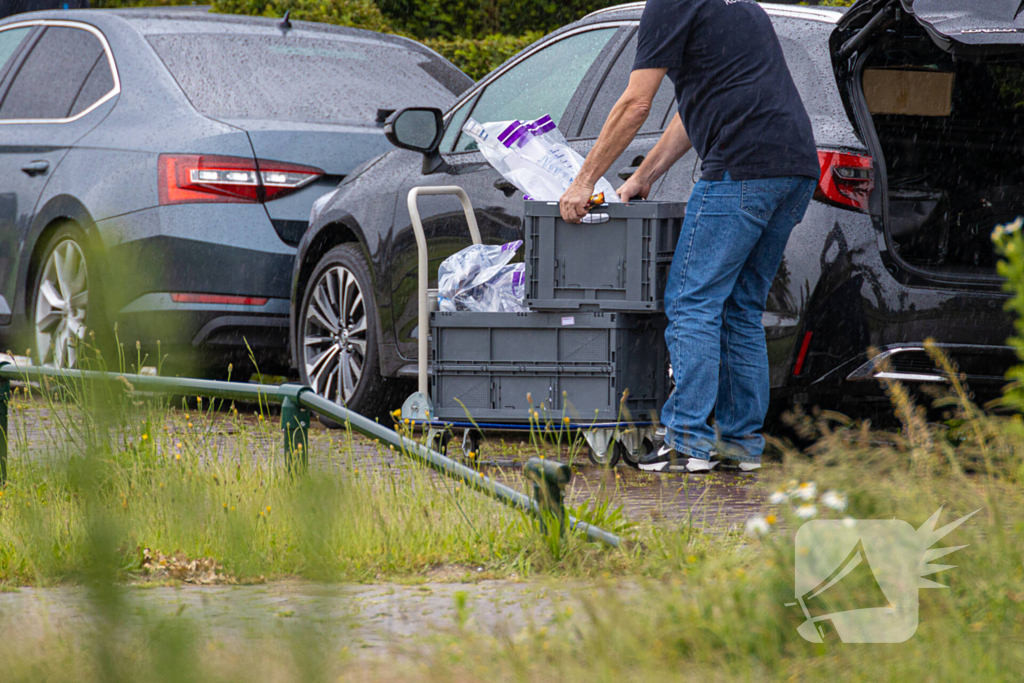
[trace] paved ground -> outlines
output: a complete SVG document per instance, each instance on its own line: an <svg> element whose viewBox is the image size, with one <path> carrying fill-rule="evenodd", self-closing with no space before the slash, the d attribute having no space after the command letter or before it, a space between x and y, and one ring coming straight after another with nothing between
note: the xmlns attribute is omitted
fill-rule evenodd
<svg viewBox="0 0 1024 683"><path fill-rule="evenodd" d="M612 498L632 521L675 524L690 523L702 528L722 529L741 524L763 506L763 493L756 488L757 475L726 472L707 475L648 475L620 463L613 471L591 465L584 449L550 444L538 446L516 433L492 433L482 445L482 470L499 481L521 487L521 465L530 457L539 454L573 464L575 474L568 491L569 504L577 505L587 500ZM198 411L193 401L192 407L175 408L168 427L172 445L177 438L198 448L202 458L258 460L280 454L282 438L277 415L270 413L260 419L258 405L237 405L238 414L228 409ZM22 396L14 401L10 417L12 438L11 458L46 459L60 457L68 440L78 439L74 425L81 419L66 404L37 396L30 398ZM312 466L364 469L384 467L400 455L381 450L368 439L339 430L327 430L315 419L310 434L310 452ZM449 450L450 457L468 462L455 439Z"/></svg>
<svg viewBox="0 0 1024 683"><path fill-rule="evenodd" d="M509 581L485 581L477 583L426 583L419 585L324 585L299 582L280 582L257 586L126 588L121 592L124 602L120 611L127 631L135 631L146 619L174 617L197 629L196 634L211 645L226 645L292 636L319 638L318 647L370 657L413 652L432 636L458 633L460 628L491 634L517 634L528 626L549 627L556 613L564 613L576 601L569 596L570 588ZM96 624L96 604L85 587L26 588L0 594L0 636L7 642L37 642L51 637L88 638Z"/></svg>

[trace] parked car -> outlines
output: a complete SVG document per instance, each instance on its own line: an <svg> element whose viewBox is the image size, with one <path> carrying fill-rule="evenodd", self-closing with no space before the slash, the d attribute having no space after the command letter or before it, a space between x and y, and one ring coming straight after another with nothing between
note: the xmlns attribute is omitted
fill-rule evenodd
<svg viewBox="0 0 1024 683"><path fill-rule="evenodd" d="M0 20L0 337L5 349L34 349L37 363L74 364L87 329L106 337L114 327L135 361L135 342L153 363L158 349L165 361L184 371L223 372L233 360L237 376L250 348L264 369L287 368L288 299L293 258L315 198L334 187L358 165L388 148L378 110L424 100L446 107L472 82L448 61L412 40L348 28L262 18L218 15L192 9L41 11Z"/></svg>
<svg viewBox="0 0 1024 683"><path fill-rule="evenodd" d="M764 314L776 406L796 400L848 408L849 403L883 400L876 379L888 377L914 383L943 383L945 378L925 352L924 342L933 337L960 367L978 393L997 391L1014 356L1004 341L1012 333L988 235L995 225L1018 215L1022 198L1020 105L1024 98L1024 17L977 0L863 0L850 10L764 5L776 28L789 66L812 119L822 167L820 187L804 220L793 232ZM394 404L397 380L415 375L416 329L416 250L404 197L418 185L461 185L470 194L484 242L502 243L523 237L523 197L488 165L461 128L469 116L481 122L551 115L578 152L588 152L631 72L642 2L601 10L538 41L477 84L441 117L424 116L421 109L398 113L391 123L397 148L369 162L317 205L295 260L291 317L293 358L304 380L325 396L372 415ZM423 197L420 208L430 249L432 281L441 259L470 242L461 211L454 198ZM609 174L609 180L627 179L655 143L676 108L668 81L656 95L651 117ZM691 151L653 190L651 199L686 200L700 173L700 160ZM942 10L954 6L960 10L955 20Z"/></svg>

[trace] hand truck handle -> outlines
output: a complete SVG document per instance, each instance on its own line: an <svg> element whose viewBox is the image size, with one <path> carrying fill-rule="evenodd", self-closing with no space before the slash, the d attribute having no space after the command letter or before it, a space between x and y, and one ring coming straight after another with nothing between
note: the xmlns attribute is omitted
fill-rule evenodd
<svg viewBox="0 0 1024 683"><path fill-rule="evenodd" d="M482 244L479 230L471 202L465 190L457 186L439 186L429 187L413 187L409 192L407 199L408 209L417 245L418 263L418 391L426 396L428 392L427 372L429 347L428 343L429 335L428 266L429 262L427 244L418 208L417 197L425 195L454 195L458 197L463 207L473 244Z"/></svg>

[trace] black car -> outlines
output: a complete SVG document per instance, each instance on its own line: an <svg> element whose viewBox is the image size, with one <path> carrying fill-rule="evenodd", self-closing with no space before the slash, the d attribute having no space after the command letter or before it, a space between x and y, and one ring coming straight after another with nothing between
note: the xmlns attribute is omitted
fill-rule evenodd
<svg viewBox="0 0 1024 683"><path fill-rule="evenodd" d="M831 405L879 399L876 378L889 377L917 383L946 381L923 350L926 339L937 339L979 392L997 389L1014 355L1004 342L1012 331L988 235L998 223L1017 217L1023 195L1019 116L1024 98L1024 16L1015 16L1016 0L863 0L850 10L767 5L789 66L813 122L822 168L820 187L804 220L793 232L764 315L776 404L806 400ZM416 252L405 196L418 185L460 185L470 193L484 241L501 244L523 236L523 198L491 168L460 129L469 116L481 122L551 115L574 147L584 154L591 148L611 107L625 87L633 60L642 2L599 11L542 39L481 81L445 114L436 132L423 114L398 114L393 121L398 148L374 160L349 177L315 209L295 262L291 318L293 357L303 379L325 395L371 415L392 404L404 378L416 374ZM470 241L456 199L428 196L420 200L434 279L439 261ZM666 80L638 137L613 167L611 181L627 178L639 165L676 109L671 86ZM652 199L686 200L700 172L700 160L691 152L653 190ZM944 24L951 8L959 9L959 25Z"/></svg>
<svg viewBox="0 0 1024 683"><path fill-rule="evenodd" d="M250 349L264 369L288 366L287 341L291 264L315 199L334 187L362 162L388 149L377 110L426 100L443 107L473 83L463 73L434 52L411 40L354 29L273 19L218 15L191 9L40 11L0 20L0 336L5 350L35 349L36 363L75 364L78 342L90 328L109 341L114 328L136 362L135 341L154 363L158 347L164 361L185 372L224 372L234 360L236 377Z"/></svg>

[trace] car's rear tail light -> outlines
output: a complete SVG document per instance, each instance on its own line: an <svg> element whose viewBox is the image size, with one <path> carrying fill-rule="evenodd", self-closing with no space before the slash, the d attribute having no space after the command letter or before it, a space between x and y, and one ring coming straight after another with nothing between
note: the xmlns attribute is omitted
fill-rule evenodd
<svg viewBox="0 0 1024 683"><path fill-rule="evenodd" d="M158 187L160 204L219 202L265 202L281 197L310 183L323 175L323 171L316 168L283 162L217 155L193 155L161 154L158 161Z"/></svg>
<svg viewBox="0 0 1024 683"><path fill-rule="evenodd" d="M192 293L171 293L171 300L176 303L241 305L250 306L261 306L266 304L268 299L264 297L238 296L227 295Z"/></svg>
<svg viewBox="0 0 1024 683"><path fill-rule="evenodd" d="M262 160L257 160L263 192L263 201L269 201L278 198L307 185L322 176L324 172L320 169L283 162Z"/></svg>
<svg viewBox="0 0 1024 683"><path fill-rule="evenodd" d="M815 198L821 201L845 208L852 208L865 213L869 212L869 198L874 188L873 160L870 156L823 150L818 151L821 175Z"/></svg>

